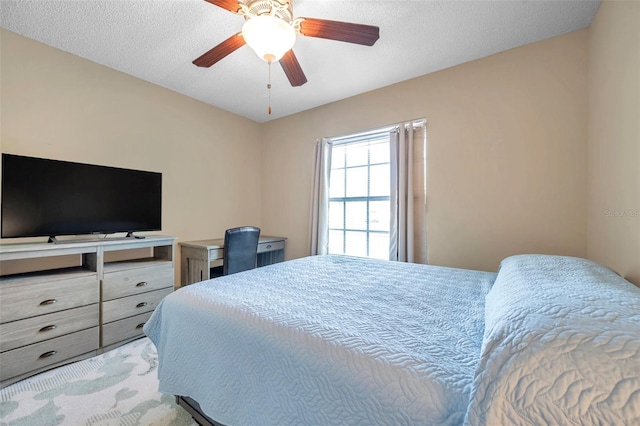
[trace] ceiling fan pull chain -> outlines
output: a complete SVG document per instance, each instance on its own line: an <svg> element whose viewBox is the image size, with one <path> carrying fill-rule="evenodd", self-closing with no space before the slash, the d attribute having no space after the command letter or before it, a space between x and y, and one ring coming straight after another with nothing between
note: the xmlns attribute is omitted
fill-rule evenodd
<svg viewBox="0 0 640 426"><path fill-rule="evenodd" d="M268 113L270 116L272 112L271 105L271 62L272 61L268 62L268 82L267 86L268 92L268 104L269 102L268 109Z"/></svg>

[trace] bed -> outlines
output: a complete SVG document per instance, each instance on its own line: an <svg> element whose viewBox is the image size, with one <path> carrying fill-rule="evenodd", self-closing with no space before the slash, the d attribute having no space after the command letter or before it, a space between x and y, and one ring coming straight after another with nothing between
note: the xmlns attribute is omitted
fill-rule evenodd
<svg viewBox="0 0 640 426"><path fill-rule="evenodd" d="M640 290L602 265L579 258L525 254L505 259L496 273L330 255L302 258L187 286L164 298L143 329L158 349L160 392L172 394L203 424L246 425L386 424L554 424L588 423L631 424L640 420Z"/></svg>

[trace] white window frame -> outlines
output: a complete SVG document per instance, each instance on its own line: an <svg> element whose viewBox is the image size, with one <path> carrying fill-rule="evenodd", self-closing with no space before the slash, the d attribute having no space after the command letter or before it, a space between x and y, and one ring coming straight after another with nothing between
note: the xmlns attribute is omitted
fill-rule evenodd
<svg viewBox="0 0 640 426"><path fill-rule="evenodd" d="M387 230L385 231L370 229L369 215L370 213L370 202L381 201L391 202L391 195L371 196L371 167L374 166L387 164L390 166L391 157L389 157L387 162L379 163L371 163L371 158L369 157L366 165L361 164L353 166L348 166L346 157L342 168L336 168L331 167L330 176L334 170L344 170L344 189L343 196L339 197L333 197L329 194L329 206L335 202L342 203L343 209L342 228L337 228L329 226L329 236L333 232L342 232L342 252L340 253L330 251L331 243L329 240L329 253L334 254L343 254L350 255L346 251L347 245L346 232L360 232L366 234L366 257L371 257L371 247L370 240L371 234L383 234L390 235L390 224L387 224ZM387 145L390 150L390 134L397 126L390 126L366 132L329 139L334 148L341 145L354 144L383 139L387 139ZM367 196L347 196L347 169L367 167ZM347 209L346 207L349 202L366 202L366 229L351 229L347 228ZM388 247L385 247L385 251L388 252ZM331 188L331 176L329 180ZM389 183L391 183L390 175L389 177Z"/></svg>

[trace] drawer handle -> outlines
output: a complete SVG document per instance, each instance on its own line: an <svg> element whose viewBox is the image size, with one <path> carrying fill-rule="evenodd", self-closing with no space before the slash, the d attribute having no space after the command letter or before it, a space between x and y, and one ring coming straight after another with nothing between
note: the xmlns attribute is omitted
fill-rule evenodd
<svg viewBox="0 0 640 426"><path fill-rule="evenodd" d="M149 283L142 281L144 282L140 282L136 284L136 287L143 287L147 285Z"/></svg>
<svg viewBox="0 0 640 426"><path fill-rule="evenodd" d="M146 306L147 306L147 302L142 302L138 304L137 303L136 308L140 308Z"/></svg>
<svg viewBox="0 0 640 426"><path fill-rule="evenodd" d="M144 327L145 323L141 323L137 325L136 328L136 329L140 329Z"/></svg>
<svg viewBox="0 0 640 426"><path fill-rule="evenodd" d="M39 359L44 359L53 356L57 354L57 351L53 350L54 351L49 351L44 353L39 356Z"/></svg>
<svg viewBox="0 0 640 426"><path fill-rule="evenodd" d="M44 306L51 305L57 302L57 300L55 299L49 299L42 301L40 304L40 306Z"/></svg>
<svg viewBox="0 0 640 426"><path fill-rule="evenodd" d="M270 249L272 247L270 244L266 246L266 249Z"/></svg>
<svg viewBox="0 0 640 426"><path fill-rule="evenodd" d="M38 331L41 332L45 332L53 330L57 328L57 325L50 325L43 327Z"/></svg>

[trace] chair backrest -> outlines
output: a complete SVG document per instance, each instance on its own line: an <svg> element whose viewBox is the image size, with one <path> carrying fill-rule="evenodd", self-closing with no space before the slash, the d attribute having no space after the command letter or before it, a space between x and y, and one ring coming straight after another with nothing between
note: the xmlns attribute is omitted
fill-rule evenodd
<svg viewBox="0 0 640 426"><path fill-rule="evenodd" d="M245 226L225 230L223 262L223 275L227 275L255 268L256 267L257 249L260 232L259 228L251 226Z"/></svg>

